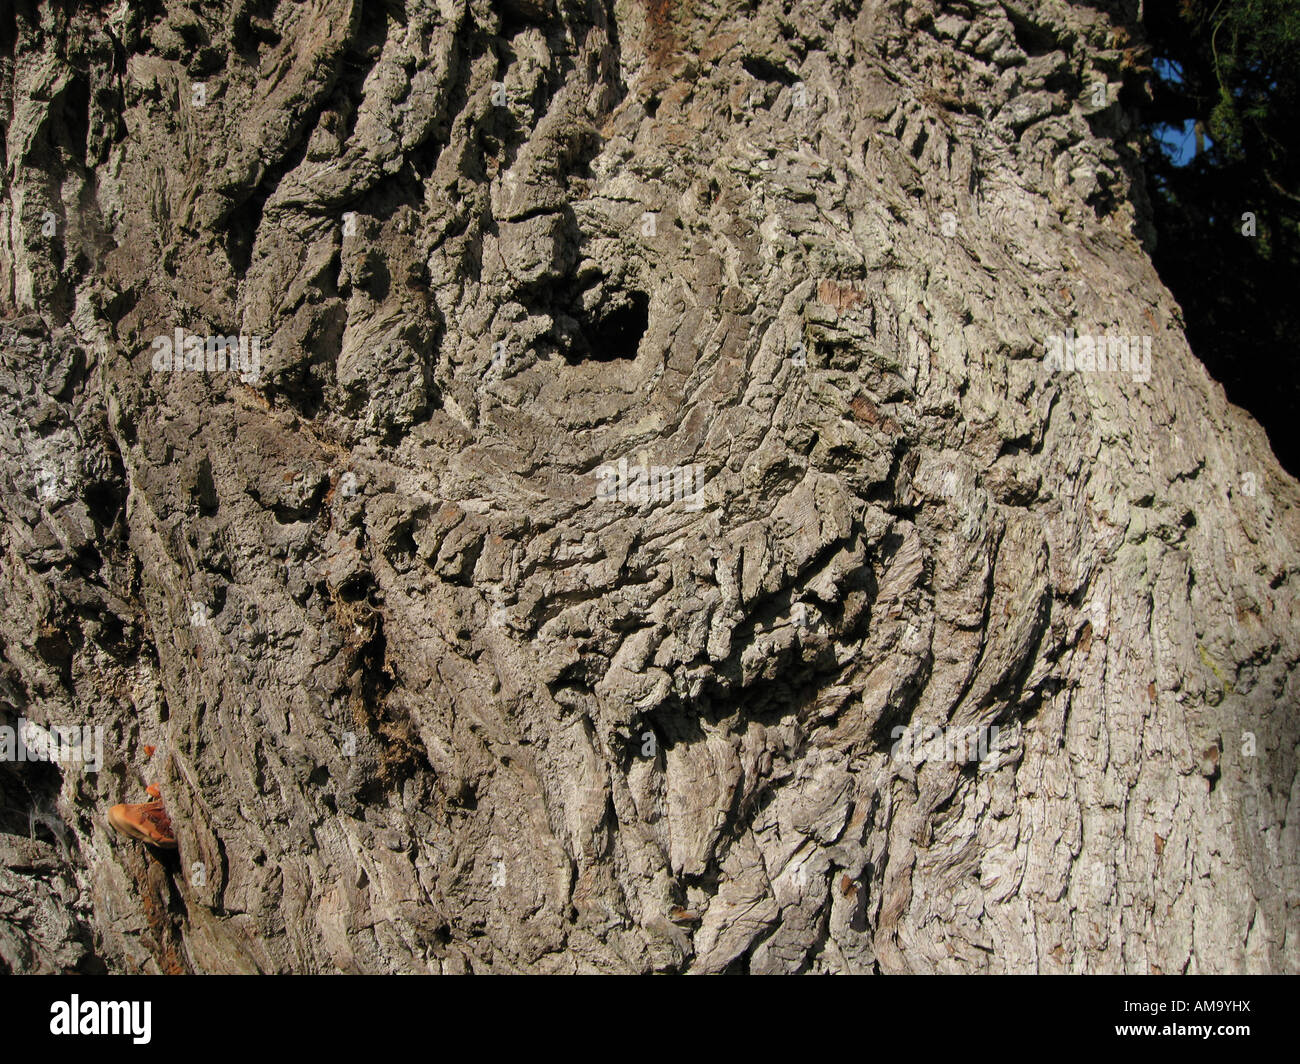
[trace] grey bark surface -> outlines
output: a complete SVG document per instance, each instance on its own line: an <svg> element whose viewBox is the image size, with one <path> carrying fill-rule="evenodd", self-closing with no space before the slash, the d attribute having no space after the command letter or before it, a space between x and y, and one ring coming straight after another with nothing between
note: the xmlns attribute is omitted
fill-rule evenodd
<svg viewBox="0 0 1300 1064"><path fill-rule="evenodd" d="M21 12L0 35L4 150L0 223L0 717L104 728L103 765L0 763L0 966L14 971L213 972L1275 972L1300 970L1299 487L1187 348L1176 305L1152 268L1131 114L1136 5L993 0L962 3L458 0L160 3ZM1151 374L1049 371L1043 345L1064 330L1151 337ZM261 373L155 371L152 340L175 332L261 337ZM111 833L103 810L160 784L180 847L166 856ZM601 498L603 468L697 471L699 495L658 502ZM890 755L902 728L999 729L984 761Z"/></svg>

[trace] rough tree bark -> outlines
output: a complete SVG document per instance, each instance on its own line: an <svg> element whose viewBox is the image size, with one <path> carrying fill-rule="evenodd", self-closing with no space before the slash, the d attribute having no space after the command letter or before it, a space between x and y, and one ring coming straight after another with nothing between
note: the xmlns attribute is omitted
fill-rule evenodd
<svg viewBox="0 0 1300 1064"><path fill-rule="evenodd" d="M1143 82L1136 3L982 0L950 4L823 0L347 0L33 4L0 17L4 200L0 204L0 698L6 723L104 728L103 763L0 764L0 965L17 971L1291 972L1300 967L1297 562L1300 494L1247 414L1229 405L1186 346L1177 307L1151 268L1128 96ZM1151 370L1053 367L1043 356L1064 330L1150 339ZM157 782L176 827L180 851L161 855L109 832L103 810ZM260 372L155 369L157 336L260 341ZM996 729L988 757L944 756L932 740ZM919 757L892 748L902 727L925 738Z"/></svg>

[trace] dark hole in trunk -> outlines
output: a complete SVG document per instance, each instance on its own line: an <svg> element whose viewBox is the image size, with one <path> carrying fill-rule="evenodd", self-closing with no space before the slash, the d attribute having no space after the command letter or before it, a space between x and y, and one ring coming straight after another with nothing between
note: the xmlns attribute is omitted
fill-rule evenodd
<svg viewBox="0 0 1300 1064"><path fill-rule="evenodd" d="M589 350L573 361L586 360L606 362L622 359L635 359L640 341L648 326L649 297L645 292L633 291L595 320L579 320Z"/></svg>

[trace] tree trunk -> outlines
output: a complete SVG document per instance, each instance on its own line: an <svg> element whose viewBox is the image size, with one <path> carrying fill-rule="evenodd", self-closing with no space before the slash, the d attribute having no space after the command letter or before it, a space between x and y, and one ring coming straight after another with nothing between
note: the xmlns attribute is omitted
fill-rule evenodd
<svg viewBox="0 0 1300 1064"><path fill-rule="evenodd" d="M1202 972L1300 969L1298 487L1186 346L1178 308L1152 269L1134 121L1117 100L1133 64L1109 43L1136 26L1137 4L977 0L967 4L661 0L350 0L192 5L169 0L0 16L5 193L0 204L1 703L34 757L53 727L91 727L103 755L0 764L0 967L21 971ZM180 848L165 854L111 832L103 811L159 785Z"/></svg>

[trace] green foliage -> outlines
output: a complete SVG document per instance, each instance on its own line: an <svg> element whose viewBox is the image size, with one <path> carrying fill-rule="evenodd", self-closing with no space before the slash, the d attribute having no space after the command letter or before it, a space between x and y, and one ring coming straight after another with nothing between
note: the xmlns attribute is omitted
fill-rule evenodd
<svg viewBox="0 0 1300 1064"><path fill-rule="evenodd" d="M1296 77L1292 60L1300 43L1300 7L1292 0L1238 0L1237 4L1223 0L1207 15L1201 14L1199 22L1209 34L1210 49L1219 92L1209 119L1209 129L1224 156L1242 163L1253 146L1273 164L1285 159L1287 144L1275 134L1280 111L1291 111L1296 101Z"/></svg>

